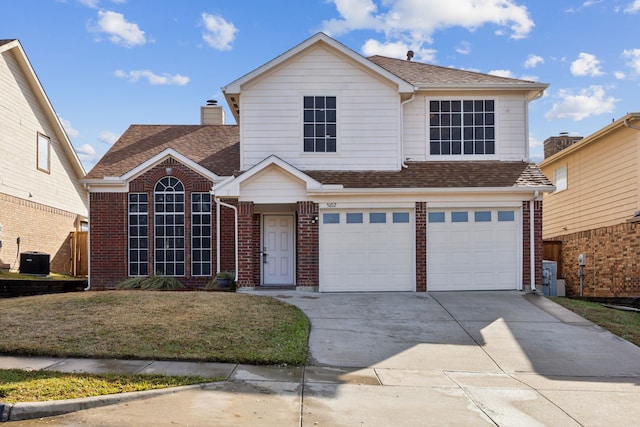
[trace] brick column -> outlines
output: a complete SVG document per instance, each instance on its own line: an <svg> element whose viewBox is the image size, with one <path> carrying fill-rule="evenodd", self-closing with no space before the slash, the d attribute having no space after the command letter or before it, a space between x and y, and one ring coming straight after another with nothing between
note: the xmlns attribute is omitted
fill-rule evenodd
<svg viewBox="0 0 640 427"><path fill-rule="evenodd" d="M427 288L427 244L426 221L426 202L416 202L415 207L415 242L416 260L415 264L416 292L426 292Z"/></svg>
<svg viewBox="0 0 640 427"><path fill-rule="evenodd" d="M537 287L542 285L542 260L543 256L542 233L542 201L534 201L534 217L530 219L530 205L531 201L524 201L522 205L523 216L522 227L523 236L522 259L523 270L522 277L522 283L526 286L530 286L531 282L531 268L533 268L534 276L535 284ZM530 253L531 243L535 248L535 259L533 267L531 265L531 251ZM530 226L532 219L534 227L534 238L532 243L530 240Z"/></svg>
<svg viewBox="0 0 640 427"><path fill-rule="evenodd" d="M317 203L309 202L297 202L297 245L296 268L296 286L319 286L319 262L318 215L319 209Z"/></svg>
<svg viewBox="0 0 640 427"><path fill-rule="evenodd" d="M236 279L238 287L251 287L256 286L254 279L254 266L255 262L254 249L254 232L253 228L254 222L254 206L253 202L239 202L238 207L238 276Z"/></svg>

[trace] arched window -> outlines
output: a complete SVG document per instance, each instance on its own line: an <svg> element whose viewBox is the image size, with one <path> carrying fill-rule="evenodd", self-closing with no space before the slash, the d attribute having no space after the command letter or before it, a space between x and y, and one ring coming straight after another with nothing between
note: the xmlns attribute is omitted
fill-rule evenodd
<svg viewBox="0 0 640 427"><path fill-rule="evenodd" d="M154 271L156 275L181 276L185 275L185 198L184 185L176 178L168 176L157 181L154 192L154 215L155 223L154 252L155 256Z"/></svg>

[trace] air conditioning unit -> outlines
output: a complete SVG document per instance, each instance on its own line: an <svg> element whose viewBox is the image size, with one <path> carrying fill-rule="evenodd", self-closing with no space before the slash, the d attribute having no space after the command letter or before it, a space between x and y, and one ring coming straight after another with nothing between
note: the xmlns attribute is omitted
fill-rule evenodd
<svg viewBox="0 0 640 427"><path fill-rule="evenodd" d="M20 254L20 265L19 272L23 274L43 275L44 276L49 275L50 271L50 255L45 253L34 251L30 251L28 252L24 252Z"/></svg>

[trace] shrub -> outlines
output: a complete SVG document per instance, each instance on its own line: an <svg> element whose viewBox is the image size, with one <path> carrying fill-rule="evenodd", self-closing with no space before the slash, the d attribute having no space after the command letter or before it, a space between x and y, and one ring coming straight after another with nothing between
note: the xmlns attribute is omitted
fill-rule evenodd
<svg viewBox="0 0 640 427"><path fill-rule="evenodd" d="M175 278L169 276L158 275L154 276L128 279L120 283L115 288L121 290L130 289L155 290L174 290L183 289L184 285Z"/></svg>

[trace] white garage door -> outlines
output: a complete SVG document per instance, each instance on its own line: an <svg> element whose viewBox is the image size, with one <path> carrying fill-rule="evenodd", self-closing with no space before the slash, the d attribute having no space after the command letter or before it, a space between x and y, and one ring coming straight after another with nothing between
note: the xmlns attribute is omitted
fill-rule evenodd
<svg viewBox="0 0 640 427"><path fill-rule="evenodd" d="M414 253L415 238L413 209L352 209L321 211L319 234L320 292L383 291L415 291L414 271L415 259Z"/></svg>
<svg viewBox="0 0 640 427"><path fill-rule="evenodd" d="M427 289L431 291L452 290L510 290L518 288L519 254L519 210L515 209L500 208L498 209L429 209L427 220Z"/></svg>

